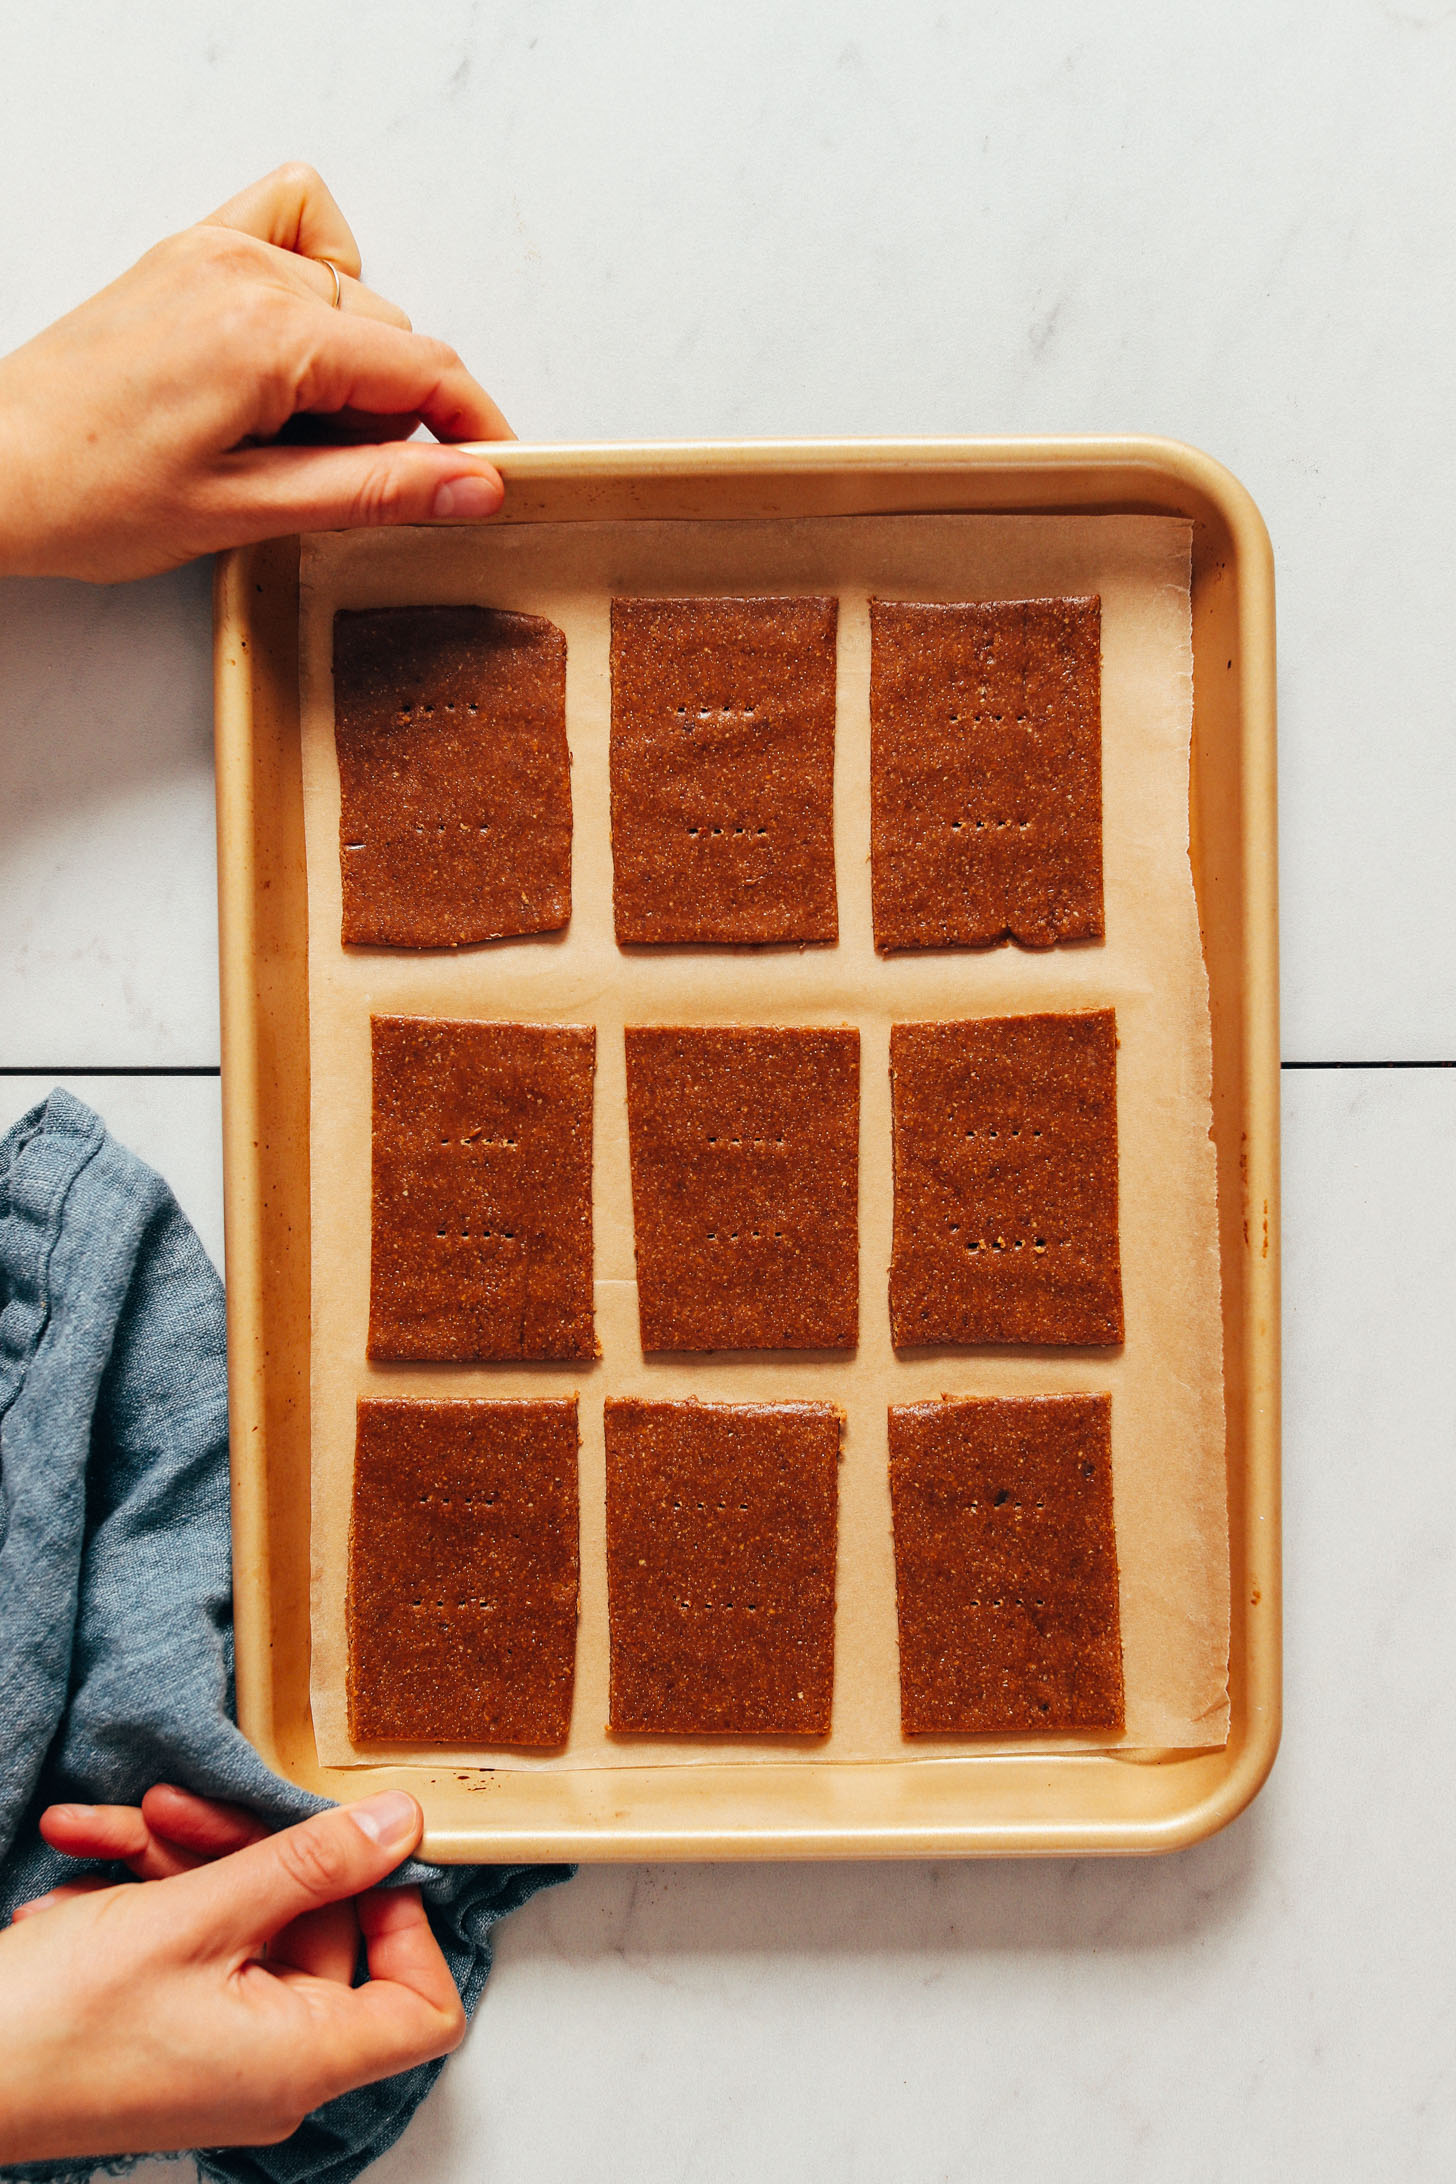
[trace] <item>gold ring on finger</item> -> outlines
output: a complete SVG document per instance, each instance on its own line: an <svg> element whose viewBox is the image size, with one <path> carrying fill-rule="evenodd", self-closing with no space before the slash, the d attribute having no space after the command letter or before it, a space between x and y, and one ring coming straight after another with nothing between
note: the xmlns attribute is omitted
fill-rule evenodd
<svg viewBox="0 0 1456 2184"><path fill-rule="evenodd" d="M328 269L333 278L333 293L330 302L332 308L340 309L342 300L342 279L339 268L334 262L326 258L320 258L317 262Z"/></svg>

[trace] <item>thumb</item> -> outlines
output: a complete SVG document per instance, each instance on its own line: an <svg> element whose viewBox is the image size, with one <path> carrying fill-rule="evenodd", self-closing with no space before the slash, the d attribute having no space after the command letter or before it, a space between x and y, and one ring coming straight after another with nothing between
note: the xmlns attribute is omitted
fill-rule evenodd
<svg viewBox="0 0 1456 2184"><path fill-rule="evenodd" d="M389 1791L319 1815L161 1885L174 1891L173 1901L182 1906L185 1893L198 1924L218 1943L250 1949L268 1940L296 1917L371 1889L402 1861L420 1839L424 1817L415 1799L402 1791Z"/></svg>
<svg viewBox="0 0 1456 2184"><path fill-rule="evenodd" d="M419 441L350 446L282 446L236 450L223 459L219 490L211 497L210 516L216 544L241 543L295 532L481 519L496 513L504 498L503 479L491 463L458 447Z"/></svg>

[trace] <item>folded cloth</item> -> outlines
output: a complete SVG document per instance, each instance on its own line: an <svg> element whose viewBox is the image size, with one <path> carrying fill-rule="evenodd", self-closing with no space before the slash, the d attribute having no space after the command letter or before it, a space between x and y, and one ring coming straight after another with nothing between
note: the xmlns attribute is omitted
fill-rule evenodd
<svg viewBox="0 0 1456 2184"><path fill-rule="evenodd" d="M111 1139L91 1109L59 1089L0 1139L0 1923L18 1905L87 1868L53 1853L37 1835L37 1814L49 1802L134 1803L158 1780L245 1805L277 1825L296 1822L325 1804L272 1774L233 1723L225 1319L221 1283L164 1181ZM232 2184L346 2184L397 2138L443 2066L437 2061L327 2103L279 2146L199 2151L193 2157L205 2175ZM474 2010L490 1968L493 1924L542 1887L569 1877L568 1866L436 1868L412 1862L396 1877L417 1881L467 2011ZM35 2163L7 2174L68 2180L90 2178L97 2163Z"/></svg>

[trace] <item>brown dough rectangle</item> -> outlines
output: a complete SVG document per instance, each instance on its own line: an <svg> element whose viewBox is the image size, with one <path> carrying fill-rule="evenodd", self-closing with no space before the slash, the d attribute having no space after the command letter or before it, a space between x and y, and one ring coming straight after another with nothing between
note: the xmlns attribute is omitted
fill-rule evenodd
<svg viewBox="0 0 1456 2184"><path fill-rule="evenodd" d="M899 1627L902 1730L907 1735L1123 1730L1124 1704L1117 1556L1112 1503L1109 1396L1092 1394L1022 1400L947 1400L889 1408L889 1439Z"/></svg>
<svg viewBox="0 0 1456 2184"><path fill-rule="evenodd" d="M871 847L875 944L880 951L989 946L1009 939L1036 948L1102 936L1100 601L1096 596L982 604L871 603Z"/></svg>
<svg viewBox="0 0 1456 2184"><path fill-rule="evenodd" d="M605 1403L611 1729L631 1734L824 1736L832 1724L839 1411L823 1403L742 1404L614 1399Z"/></svg>
<svg viewBox="0 0 1456 2184"><path fill-rule="evenodd" d="M543 1400L359 1402L347 1597L349 1719L352 1738L478 1745L557 1746L566 1740L572 1707L578 1603L578 1431L576 1398Z"/></svg>
<svg viewBox="0 0 1456 2184"><path fill-rule="evenodd" d="M644 1350L853 1348L857 1338L858 1255L859 1033L853 1028L729 1026L625 1028L628 1109L641 1337Z"/></svg>
<svg viewBox="0 0 1456 2184"><path fill-rule="evenodd" d="M1119 1246L1115 1014L1103 1011L892 1025L890 1045L894 1136L894 1238L890 1285L892 1336L897 1347L931 1344L1118 1344L1124 1335Z"/></svg>
<svg viewBox="0 0 1456 2184"><path fill-rule="evenodd" d="M616 599L611 608L611 814L616 935L619 943L814 943L835 941L838 931L833 832L837 600L824 598Z"/></svg>
<svg viewBox="0 0 1456 2184"><path fill-rule="evenodd" d="M569 755L565 727L565 637L544 618L471 606L416 606L338 612L334 625L335 720L341 789L342 940L348 945L443 948L561 929L570 917L572 822Z"/></svg>
<svg viewBox="0 0 1456 2184"><path fill-rule="evenodd" d="M373 1217L368 1355L375 1359L556 1359L594 1357L592 1233L592 1116L596 1032L590 1028L376 1016L371 1021L373 1060Z"/></svg>

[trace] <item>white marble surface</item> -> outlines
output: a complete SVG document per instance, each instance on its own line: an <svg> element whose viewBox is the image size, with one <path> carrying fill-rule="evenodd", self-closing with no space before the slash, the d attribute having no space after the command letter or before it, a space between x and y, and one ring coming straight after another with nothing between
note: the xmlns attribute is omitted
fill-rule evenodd
<svg viewBox="0 0 1456 2184"><path fill-rule="evenodd" d="M21 339L153 241L283 156L312 156L357 224L371 277L472 360L523 434L546 438L786 433L1156 431L1201 444L1242 476L1265 511L1278 551L1281 615L1287 1052L1302 1057L1456 1055L1456 876L1447 819L1456 795L1456 619L1449 606L1456 442L1447 418L1456 309L1449 142L1456 90L1456 17L1447 0L1235 0L1215 11L1151 0L1047 0L1033 8L871 1L524 1L510 9L443 0L405 16L384 0L147 0L146 7L13 10L7 22L0 347ZM215 1060L206 828L207 629L198 576L189 575L102 602L65 588L0 591L0 661L20 656L21 694L3 677L6 763L20 765L21 798L0 820L0 928L21 938L0 967L0 1061Z"/></svg>
<svg viewBox="0 0 1456 2184"><path fill-rule="evenodd" d="M209 569L197 565L168 578L116 589L0 579L0 1064L46 1067L217 1063L219 1048Z"/></svg>
<svg viewBox="0 0 1456 2184"><path fill-rule="evenodd" d="M1456 1439L1456 1072L1326 1071L1285 1075L1287 1728L1274 1776L1246 1817L1208 1844L1169 1860L865 1866L597 1868L530 1904L502 1929L496 1968L470 2038L399 2145L372 2173L385 2184L933 2184L1170 2184L1438 2184L1456 2171L1451 1940L1456 1907L1449 1824L1456 1782L1449 1728L1450 1663L1456 1656L1456 1519L1450 1486ZM217 1150L205 1104L138 1106L111 1081L92 1089L135 1144L162 1128L196 1189Z"/></svg>
<svg viewBox="0 0 1456 2184"><path fill-rule="evenodd" d="M1456 311L1450 157L1456 14L1448 0L1234 0L1214 13L1145 0L1016 8L838 0L531 4L148 0L145 8L35 9L7 20L0 347L22 338L173 227L285 155L315 159L358 226L372 278L468 354L524 434L546 438L895 431L1162 431L1209 448L1253 489L1274 534L1280 584L1286 1054L1320 1060L1456 1057L1455 681L1448 536L1456 447L1446 415ZM1245 1820L1204 1848L1158 1864L596 1869L507 1924L483 2015L380 2179L445 2184L739 2184L1105 2179L1120 2184L1438 2180L1456 2171L1449 1828L1456 1778L1449 1728L1456 1408L1456 1072L1333 1071L1286 1076L1288 1735L1271 1784ZM216 1061L206 572L120 591L0 585L0 1066L39 1072ZM173 1180L215 1255L220 1231L216 1082L151 1076L68 1079ZM0 1125L43 1085L0 1077Z"/></svg>
<svg viewBox="0 0 1456 2184"><path fill-rule="evenodd" d="M166 1178L217 1269L223 1268L223 1197L220 1084L217 1077L64 1075L53 1073L0 1075L0 1135L59 1084L97 1111L117 1139Z"/></svg>

